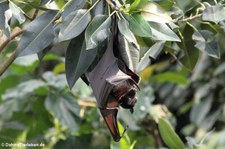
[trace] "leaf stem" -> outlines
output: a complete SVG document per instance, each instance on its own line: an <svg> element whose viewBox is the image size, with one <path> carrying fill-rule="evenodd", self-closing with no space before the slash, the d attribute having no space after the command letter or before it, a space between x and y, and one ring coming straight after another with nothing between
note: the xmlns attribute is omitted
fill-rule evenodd
<svg viewBox="0 0 225 149"><path fill-rule="evenodd" d="M106 1L111 8L115 10L119 10L119 8L115 6L113 2L111 1L113 0L106 0Z"/></svg>
<svg viewBox="0 0 225 149"><path fill-rule="evenodd" d="M177 22L185 22L189 21L202 17L202 14L196 14L198 15L191 16L187 18L181 20L177 20Z"/></svg>
<svg viewBox="0 0 225 149"><path fill-rule="evenodd" d="M118 11L114 10L110 15L109 17L110 17L116 13Z"/></svg>
<svg viewBox="0 0 225 149"><path fill-rule="evenodd" d="M88 10L86 13L90 12L100 1L101 0L97 0Z"/></svg>

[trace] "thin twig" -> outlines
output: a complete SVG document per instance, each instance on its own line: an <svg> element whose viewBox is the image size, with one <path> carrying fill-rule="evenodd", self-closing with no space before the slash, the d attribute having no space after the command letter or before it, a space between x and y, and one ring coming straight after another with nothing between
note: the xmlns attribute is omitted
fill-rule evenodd
<svg viewBox="0 0 225 149"><path fill-rule="evenodd" d="M118 6L117 8L116 6L113 2L112 0L106 0L106 1L111 8L115 10L119 10Z"/></svg>
<svg viewBox="0 0 225 149"><path fill-rule="evenodd" d="M14 39L16 37L22 34L23 32L23 30L18 30L18 31L12 34L10 38L5 40L0 46L0 54L8 44L8 43Z"/></svg>
<svg viewBox="0 0 225 149"><path fill-rule="evenodd" d="M15 50L3 65L0 70L0 78L3 74L14 61L16 59L17 55L16 50Z"/></svg>
<svg viewBox="0 0 225 149"><path fill-rule="evenodd" d="M179 60L176 55L175 55L171 53L170 53L173 58L173 60L177 62L180 66L184 66L183 65Z"/></svg>
<svg viewBox="0 0 225 149"><path fill-rule="evenodd" d="M181 20L175 20L172 22L176 23L180 23L189 21L202 17L202 14L196 14L198 15L191 16L187 18L185 18Z"/></svg>

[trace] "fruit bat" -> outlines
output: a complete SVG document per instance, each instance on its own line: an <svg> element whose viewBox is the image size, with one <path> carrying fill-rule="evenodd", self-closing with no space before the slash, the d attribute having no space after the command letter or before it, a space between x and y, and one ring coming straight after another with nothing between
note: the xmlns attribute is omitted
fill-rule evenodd
<svg viewBox="0 0 225 149"><path fill-rule="evenodd" d="M118 127L117 122L117 114L120 106L127 109L130 109L131 113L133 112L133 108L137 100L136 92L138 88L139 76L133 72L125 65L123 61L115 57L113 51L115 40L115 35L112 35L111 39L110 39L106 50L104 54L93 70L88 73L87 74L88 81L92 88L97 101L97 104L101 114L103 117L110 131L112 136L115 141L119 141L121 137Z"/></svg>

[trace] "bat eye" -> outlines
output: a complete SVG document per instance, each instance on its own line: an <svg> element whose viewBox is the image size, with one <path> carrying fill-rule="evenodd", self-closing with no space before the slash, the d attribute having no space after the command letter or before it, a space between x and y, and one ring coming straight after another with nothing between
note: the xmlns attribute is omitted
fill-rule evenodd
<svg viewBox="0 0 225 149"><path fill-rule="evenodd" d="M129 109L133 108L136 102L137 102L136 91L137 90L131 89L126 95L122 97L120 104L123 108L125 108Z"/></svg>
<svg viewBox="0 0 225 149"><path fill-rule="evenodd" d="M130 98L134 98L136 95L136 90L133 89L129 91L126 96Z"/></svg>

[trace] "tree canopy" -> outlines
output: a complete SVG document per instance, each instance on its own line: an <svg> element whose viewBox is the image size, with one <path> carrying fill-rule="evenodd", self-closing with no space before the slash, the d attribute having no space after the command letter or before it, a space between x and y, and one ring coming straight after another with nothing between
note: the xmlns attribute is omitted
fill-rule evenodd
<svg viewBox="0 0 225 149"><path fill-rule="evenodd" d="M0 0L0 7L0 143L44 143L45 146L39 148L69 148L73 147L88 148L156 148L167 147L172 149L193 148L222 148L225 144L223 137L225 133L225 113L224 109L225 97L225 80L224 76L225 70L225 0L97 0ZM124 134L119 143L113 141L98 111L99 105L95 98L96 94L92 83L98 78L88 75L95 70L109 47L111 39L115 41L111 47L114 57L123 63L118 63L118 68L131 78L129 84L136 73L141 79L137 93L138 98L132 115L127 110L121 109L118 115L118 126L121 134L128 124L128 130ZM138 81L130 86L136 86ZM103 63L100 67L104 68ZM123 99L124 95L119 98Z"/></svg>

